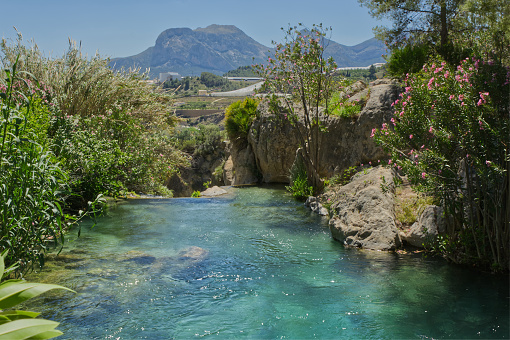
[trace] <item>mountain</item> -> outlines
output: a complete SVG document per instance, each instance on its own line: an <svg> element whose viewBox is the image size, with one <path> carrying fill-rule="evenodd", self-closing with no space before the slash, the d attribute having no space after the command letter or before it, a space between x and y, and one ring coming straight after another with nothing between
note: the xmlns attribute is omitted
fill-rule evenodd
<svg viewBox="0 0 510 340"><path fill-rule="evenodd" d="M193 30L189 28L174 28L168 29L161 33L156 40L155 45L136 55L128 57L111 59L110 65L115 69L137 67L144 71L150 67L150 78L157 77L160 72L176 72L182 75L200 75L202 71L221 75L230 70L256 63L264 63L267 59L271 49L257 42L235 26L229 25L210 25L210 26ZM339 44L330 40L325 54L333 56L339 67L358 66L367 66L377 62L384 62L381 56L384 52L384 45L374 38L352 47Z"/></svg>

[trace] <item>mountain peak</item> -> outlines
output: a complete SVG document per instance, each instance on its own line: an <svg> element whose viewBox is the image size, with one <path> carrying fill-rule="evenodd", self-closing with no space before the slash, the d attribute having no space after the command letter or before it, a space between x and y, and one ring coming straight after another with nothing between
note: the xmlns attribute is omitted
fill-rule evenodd
<svg viewBox="0 0 510 340"><path fill-rule="evenodd" d="M234 25L223 25L213 24L203 28L199 27L193 31L200 32L216 34L230 34L241 33L245 33Z"/></svg>

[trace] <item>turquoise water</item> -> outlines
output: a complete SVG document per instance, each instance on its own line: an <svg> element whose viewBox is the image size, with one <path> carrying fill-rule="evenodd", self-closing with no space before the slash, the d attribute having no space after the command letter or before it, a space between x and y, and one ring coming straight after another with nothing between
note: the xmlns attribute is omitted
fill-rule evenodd
<svg viewBox="0 0 510 340"><path fill-rule="evenodd" d="M30 310L43 311L43 317L61 321L59 328L66 334L59 339L185 339L193 338L306 339L352 339L509 338L509 287L507 278L478 273L418 254L410 255L349 249L331 239L326 221L308 211L278 187L233 189L233 195L218 198L134 200L114 207L92 228L84 224L80 239L72 233L64 251L64 269L53 275L53 280L76 290L78 294L55 292L30 304ZM41 274L49 278L52 272L46 271Z"/></svg>

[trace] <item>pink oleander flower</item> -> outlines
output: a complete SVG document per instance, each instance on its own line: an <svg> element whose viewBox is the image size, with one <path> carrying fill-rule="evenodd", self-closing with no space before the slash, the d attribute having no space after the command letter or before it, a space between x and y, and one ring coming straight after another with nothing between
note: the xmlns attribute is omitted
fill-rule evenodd
<svg viewBox="0 0 510 340"><path fill-rule="evenodd" d="M425 171L424 173L423 171L421 175L422 179L425 179L427 175L426 175Z"/></svg>
<svg viewBox="0 0 510 340"><path fill-rule="evenodd" d="M429 81L427 85L428 89L431 90L432 90L432 85L434 81L435 78L433 76Z"/></svg>
<svg viewBox="0 0 510 340"><path fill-rule="evenodd" d="M409 134L409 138L412 139L413 137L412 133L410 136Z"/></svg>

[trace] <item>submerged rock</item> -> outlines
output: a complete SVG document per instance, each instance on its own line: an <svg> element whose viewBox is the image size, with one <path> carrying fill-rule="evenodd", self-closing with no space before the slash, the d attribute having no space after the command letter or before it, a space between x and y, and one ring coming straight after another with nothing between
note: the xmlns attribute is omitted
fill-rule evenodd
<svg viewBox="0 0 510 340"><path fill-rule="evenodd" d="M342 242L346 245L376 250L393 250L401 246L401 242L395 220L394 207L394 197L393 170L379 166L369 169L354 176L351 182L338 188L334 195L334 202L331 207L334 216L330 219L329 225L333 238Z"/></svg>
<svg viewBox="0 0 510 340"><path fill-rule="evenodd" d="M202 248L196 246L192 246L183 250L178 253L178 259L182 261L189 261L194 262L203 260L207 257L209 252L206 250Z"/></svg>

